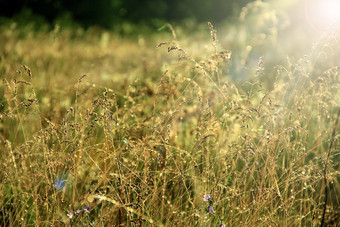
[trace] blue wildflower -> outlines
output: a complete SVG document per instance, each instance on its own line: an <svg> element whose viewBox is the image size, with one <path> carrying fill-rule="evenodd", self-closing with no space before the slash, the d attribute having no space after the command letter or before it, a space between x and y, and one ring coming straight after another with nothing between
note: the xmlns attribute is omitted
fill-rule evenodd
<svg viewBox="0 0 340 227"><path fill-rule="evenodd" d="M211 196L208 194L206 195L204 195L204 199L202 199L206 202L210 201L211 200Z"/></svg>
<svg viewBox="0 0 340 227"><path fill-rule="evenodd" d="M82 210L78 209L76 213L78 215L80 215L82 212Z"/></svg>
<svg viewBox="0 0 340 227"><path fill-rule="evenodd" d="M58 174L60 175L56 178L55 179L53 182L54 188L59 191L64 190L62 189L66 186L67 180L67 174L65 173L60 173L62 174Z"/></svg>
<svg viewBox="0 0 340 227"><path fill-rule="evenodd" d="M66 184L66 180L64 180L56 179L53 184L54 184L55 189L59 191L60 191L64 188Z"/></svg>
<svg viewBox="0 0 340 227"><path fill-rule="evenodd" d="M90 212L90 210L89 206L86 206L84 209L85 212L88 213Z"/></svg>
<svg viewBox="0 0 340 227"><path fill-rule="evenodd" d="M213 206L211 204L208 209L208 213L214 213Z"/></svg>

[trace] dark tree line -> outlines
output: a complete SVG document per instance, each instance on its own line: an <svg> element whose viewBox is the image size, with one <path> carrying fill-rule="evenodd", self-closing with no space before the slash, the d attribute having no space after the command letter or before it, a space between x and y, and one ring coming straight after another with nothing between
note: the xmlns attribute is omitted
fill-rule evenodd
<svg viewBox="0 0 340 227"><path fill-rule="evenodd" d="M204 21L210 21L217 23L227 18L238 10L252 0L0 0L0 16L5 17L12 17L24 10L29 10L32 14L42 16L47 22L53 22L55 19L64 15L68 15L71 19L84 26L97 25L108 28L115 24L119 23L123 21L128 21L134 23L145 22L147 23L154 20L175 21L179 21L187 18L191 18L199 22Z"/></svg>

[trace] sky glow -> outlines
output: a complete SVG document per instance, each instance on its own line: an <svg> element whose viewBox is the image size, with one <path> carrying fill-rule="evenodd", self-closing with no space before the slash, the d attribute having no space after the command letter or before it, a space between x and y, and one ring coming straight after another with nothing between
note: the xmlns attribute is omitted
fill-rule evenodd
<svg viewBox="0 0 340 227"><path fill-rule="evenodd" d="M309 25L316 29L320 31L324 30L330 27L335 24L340 22L340 0L305 0L305 15Z"/></svg>

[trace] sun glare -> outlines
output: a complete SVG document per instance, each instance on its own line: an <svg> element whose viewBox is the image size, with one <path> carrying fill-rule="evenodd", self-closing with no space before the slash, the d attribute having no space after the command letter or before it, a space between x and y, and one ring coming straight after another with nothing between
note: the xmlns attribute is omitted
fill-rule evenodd
<svg viewBox="0 0 340 227"><path fill-rule="evenodd" d="M328 28L336 23L340 22L340 0L305 0L305 8L306 18L311 26L318 30L323 30Z"/></svg>

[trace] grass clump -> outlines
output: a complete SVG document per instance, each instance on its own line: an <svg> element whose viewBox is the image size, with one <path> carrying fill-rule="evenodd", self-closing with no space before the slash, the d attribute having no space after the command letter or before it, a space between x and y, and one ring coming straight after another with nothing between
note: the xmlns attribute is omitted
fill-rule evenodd
<svg viewBox="0 0 340 227"><path fill-rule="evenodd" d="M260 57L250 80L235 83L229 76L233 53L220 47L214 27L209 23L211 39L209 52L194 50L184 41L184 48L170 25L174 37L140 37L136 40L123 40L107 32L70 34L66 31L54 31L50 33L23 33L13 28L1 31L1 40L8 40L1 50L0 72L3 82L0 112L1 184L0 223L10 225L83 225L210 226L223 225L232 226L290 226L335 225L339 220L339 126L340 90L339 65L327 65L316 51L323 50L323 56L332 59L339 55L338 49L327 50L326 47L333 44L329 40L323 41L311 53L294 62L290 60L267 71L265 58ZM148 45L157 41L157 47Z"/></svg>

